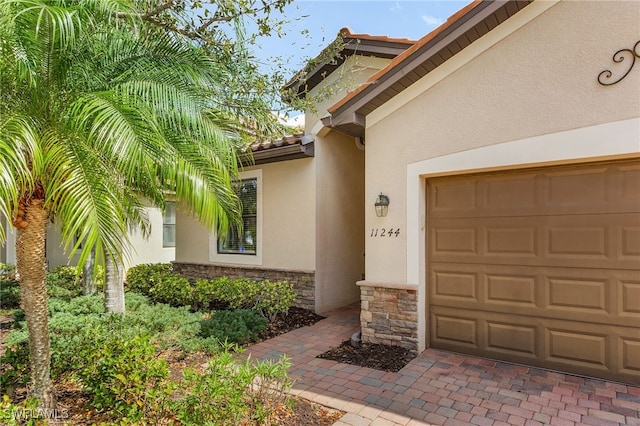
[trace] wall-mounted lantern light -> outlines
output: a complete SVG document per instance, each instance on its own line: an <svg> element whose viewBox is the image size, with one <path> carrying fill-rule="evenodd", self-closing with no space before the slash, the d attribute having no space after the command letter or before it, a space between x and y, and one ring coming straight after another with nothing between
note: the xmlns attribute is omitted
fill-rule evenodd
<svg viewBox="0 0 640 426"><path fill-rule="evenodd" d="M387 216L388 208L390 201L388 196L381 193L380 194L375 203L375 207L376 215L379 217L383 217Z"/></svg>

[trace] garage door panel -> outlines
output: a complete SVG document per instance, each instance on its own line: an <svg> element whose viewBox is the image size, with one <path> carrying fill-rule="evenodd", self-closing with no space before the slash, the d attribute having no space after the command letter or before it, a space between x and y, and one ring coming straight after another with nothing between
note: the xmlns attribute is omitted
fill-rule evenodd
<svg viewBox="0 0 640 426"><path fill-rule="evenodd" d="M478 319L467 316L462 316L452 312L449 316L445 313L441 314L437 312L432 312L432 337L434 341L439 342L444 345L451 344L457 347L463 347L469 350L478 350Z"/></svg>
<svg viewBox="0 0 640 426"><path fill-rule="evenodd" d="M546 227L545 231L547 235L547 252L544 254L551 259L560 257L574 259L582 262L585 257L591 260L605 260L611 257L609 253L608 234L608 226L603 225L599 226L592 225L581 226L572 221L575 225L562 224ZM558 222L565 222L565 220L559 220Z"/></svg>
<svg viewBox="0 0 640 426"><path fill-rule="evenodd" d="M640 201L640 165L636 164L627 164L623 165L617 166L618 174L617 172L615 182L613 183L618 190L616 197L620 206L619 210L624 209L625 207L634 209L636 212Z"/></svg>
<svg viewBox="0 0 640 426"><path fill-rule="evenodd" d="M640 327L640 281L635 281L622 279L617 281L618 289L618 299L617 303L618 311L618 315L629 317L637 322Z"/></svg>
<svg viewBox="0 0 640 426"><path fill-rule="evenodd" d="M443 255L448 255L456 257L465 256L477 257L478 253L477 244L477 232L475 228L451 226L445 226L434 229L433 242L433 247L434 251Z"/></svg>
<svg viewBox="0 0 640 426"><path fill-rule="evenodd" d="M640 338L636 337L620 336L618 340L619 342L619 347L617 353L620 370L623 373L631 375L636 375L640 376Z"/></svg>
<svg viewBox="0 0 640 426"><path fill-rule="evenodd" d="M427 298L429 343L435 347L638 384L640 380L640 161L545 168L438 178L427 181Z"/></svg>
<svg viewBox="0 0 640 426"><path fill-rule="evenodd" d="M618 229L619 229L621 244L621 250L619 255L621 259L627 259L633 261L640 259L640 227L629 224L621 224Z"/></svg>
<svg viewBox="0 0 640 426"><path fill-rule="evenodd" d="M536 300L540 300L538 293L536 282L538 278L534 275L524 274L517 275L515 274L505 275L504 272L500 273L489 273L486 273L486 284L485 299L487 304L502 304L513 305L513 304L529 306L533 308L537 307Z"/></svg>
<svg viewBox="0 0 640 426"><path fill-rule="evenodd" d="M487 320L485 323L485 329L487 350L496 353L501 353L507 355L512 355L534 359L538 357L536 349L540 345L536 343L537 335L539 334L538 327L532 325L524 324L519 325L505 322Z"/></svg>
<svg viewBox="0 0 640 426"><path fill-rule="evenodd" d="M548 276L546 280L547 309L572 310L583 313L587 315L602 314L606 314L608 309L612 309L608 305L607 300L610 296L607 290L609 284L609 279L586 279L583 277L570 277L564 276L558 277Z"/></svg>
<svg viewBox="0 0 640 426"><path fill-rule="evenodd" d="M550 328L546 330L547 349L545 357L547 361L572 366L578 365L586 368L607 371L607 348L610 338L605 334L590 332Z"/></svg>
<svg viewBox="0 0 640 426"><path fill-rule="evenodd" d="M537 256L536 231L536 227L531 225L525 226L501 227L494 227L489 225L484 228L486 234L484 237L485 245L484 250L487 255L492 256L524 256L530 258Z"/></svg>
<svg viewBox="0 0 640 426"><path fill-rule="evenodd" d="M478 285L477 274L473 273L436 271L433 276L433 296L442 299L448 299L454 301L468 301L472 303L478 303Z"/></svg>
<svg viewBox="0 0 640 426"><path fill-rule="evenodd" d="M547 208L552 209L554 208L563 210L570 208L576 212L576 206L600 206L608 208L608 199L609 191L614 189L613 185L608 185L608 180L607 167L597 167L599 168L579 169L566 169L553 172L543 173L547 181L546 196L547 194L546 204ZM590 189L585 192L585 188Z"/></svg>

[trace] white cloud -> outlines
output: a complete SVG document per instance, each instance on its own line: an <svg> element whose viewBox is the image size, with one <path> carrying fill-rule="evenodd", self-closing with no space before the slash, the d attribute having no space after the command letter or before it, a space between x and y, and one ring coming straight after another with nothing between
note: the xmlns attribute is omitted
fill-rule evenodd
<svg viewBox="0 0 640 426"><path fill-rule="evenodd" d="M430 15L424 15L423 14L422 19L428 26L432 27L436 27L444 23L444 19L435 17Z"/></svg>
<svg viewBox="0 0 640 426"><path fill-rule="evenodd" d="M398 12L402 10L402 6L400 5L399 1L395 1L393 5L390 9L391 12Z"/></svg>

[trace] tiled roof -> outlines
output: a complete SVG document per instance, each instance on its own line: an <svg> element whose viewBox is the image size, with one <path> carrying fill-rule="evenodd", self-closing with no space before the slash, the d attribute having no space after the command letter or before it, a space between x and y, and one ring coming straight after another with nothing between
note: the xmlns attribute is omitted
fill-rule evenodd
<svg viewBox="0 0 640 426"><path fill-rule="evenodd" d="M339 31L339 35L344 39L365 40L376 41L380 41L388 43L400 43L409 45L413 45L417 41L412 39L404 38L395 38L387 36L377 36L368 34L360 33L353 33L349 27L344 27Z"/></svg>
<svg viewBox="0 0 640 426"><path fill-rule="evenodd" d="M273 141L259 141L252 144L250 146L252 152L256 152L264 150L271 149L284 146L294 145L298 145L302 144L302 139L304 135L303 133L298 134L285 136L280 139Z"/></svg>
<svg viewBox="0 0 640 426"><path fill-rule="evenodd" d="M299 134L285 136L280 139L271 141L259 141L252 144L249 147L251 154L248 153L242 160L243 165L255 165L303 158L314 157L314 141L313 137L301 133Z"/></svg>

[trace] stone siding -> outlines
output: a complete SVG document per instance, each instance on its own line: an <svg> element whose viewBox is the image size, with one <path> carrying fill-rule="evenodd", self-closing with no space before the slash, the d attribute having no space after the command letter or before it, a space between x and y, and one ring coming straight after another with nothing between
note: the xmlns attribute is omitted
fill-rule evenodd
<svg viewBox="0 0 640 426"><path fill-rule="evenodd" d="M176 272L190 279L205 278L210 279L222 277L237 278L249 278L257 280L262 280L267 279L271 281L287 281L292 284L297 296L293 306L315 311L315 272L270 269L248 266L238 266L207 264L202 264L179 262L173 262L173 267Z"/></svg>
<svg viewBox="0 0 640 426"><path fill-rule="evenodd" d="M361 329L363 342L399 346L418 353L418 324L417 301L417 290L405 288L391 288L372 284L360 281L361 295Z"/></svg>

